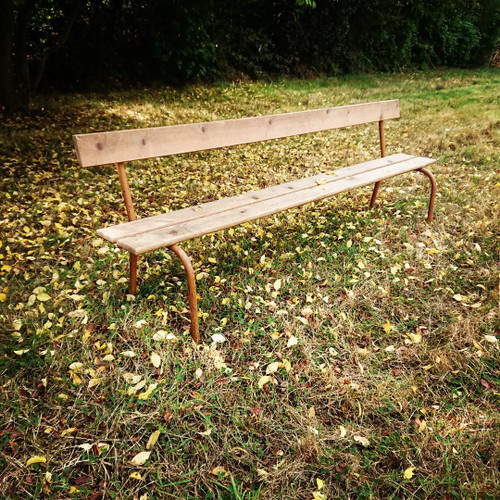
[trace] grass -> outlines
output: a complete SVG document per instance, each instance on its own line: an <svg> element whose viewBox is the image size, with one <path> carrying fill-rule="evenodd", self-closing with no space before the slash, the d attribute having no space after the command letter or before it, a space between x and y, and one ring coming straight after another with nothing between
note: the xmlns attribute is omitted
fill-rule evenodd
<svg viewBox="0 0 500 500"><path fill-rule="evenodd" d="M4 117L0 126L1 217L0 226L0 487L4 498L188 498L237 499L278 498L496 498L500 497L498 266L499 162L498 69L474 71L439 71L401 75L375 75L306 81L290 80L194 86L179 90L158 87L100 94L57 95L38 100L27 113ZM159 251L140 258L140 291L135 298L127 295L127 256L95 237L95 229L126 220L116 173L112 167L79 169L70 140L73 133L173 124L281 112L391 98L401 99L402 119L386 124L388 152L433 155L438 186L434 224L425 224L428 179L415 173L384 183L376 210L367 209L370 189L362 189L183 244L195 264L201 312L202 343L198 348L190 341L184 271L168 252ZM379 155L375 125L129 165L129 177L138 214L150 215L353 164ZM144 450L152 453L143 465L135 465L131 459ZM153 432L160 431L157 442L146 448ZM225 342L212 342L213 334L223 334ZM160 355L160 366L154 367L151 355ZM45 461L26 466L34 455Z"/></svg>

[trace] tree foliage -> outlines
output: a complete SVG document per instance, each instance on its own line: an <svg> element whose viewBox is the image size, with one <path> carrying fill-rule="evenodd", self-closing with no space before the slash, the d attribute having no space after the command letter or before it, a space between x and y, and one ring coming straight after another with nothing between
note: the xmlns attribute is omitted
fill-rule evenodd
<svg viewBox="0 0 500 500"><path fill-rule="evenodd" d="M313 72L336 74L353 71L398 70L405 67L458 66L478 66L488 60L499 39L500 0L372 0L243 0L239 1L163 0L145 0L138 2L119 0L0 0L2 13L0 20L0 98L3 105L15 98L22 100L41 87L77 88L102 82L110 84L113 80L183 82L198 78L223 78L243 75L258 77L264 74L286 74L307 75Z"/></svg>

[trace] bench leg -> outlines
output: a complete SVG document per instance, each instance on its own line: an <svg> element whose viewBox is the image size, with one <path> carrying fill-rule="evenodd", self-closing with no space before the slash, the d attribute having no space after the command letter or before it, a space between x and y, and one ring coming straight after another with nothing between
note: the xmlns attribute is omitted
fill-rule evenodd
<svg viewBox="0 0 500 500"><path fill-rule="evenodd" d="M191 332L192 338L197 343L199 343L199 324L198 319L197 296L194 272L189 256L177 245L175 244L169 247L180 259L185 269L187 275L189 304L190 308Z"/></svg>
<svg viewBox="0 0 500 500"><path fill-rule="evenodd" d="M136 293L137 287L137 266L138 256L131 253L130 252L129 257L130 276L129 293L133 295L137 294Z"/></svg>
<svg viewBox="0 0 500 500"><path fill-rule="evenodd" d="M436 181L434 176L427 168L423 167L418 170L429 178L431 183L431 192L430 196L428 212L427 223L431 223L433 218L434 205L437 187Z"/></svg>
<svg viewBox="0 0 500 500"><path fill-rule="evenodd" d="M370 208L373 208L375 204L378 193L380 187L381 181L377 181L379 182L376 182L373 190L370 202Z"/></svg>

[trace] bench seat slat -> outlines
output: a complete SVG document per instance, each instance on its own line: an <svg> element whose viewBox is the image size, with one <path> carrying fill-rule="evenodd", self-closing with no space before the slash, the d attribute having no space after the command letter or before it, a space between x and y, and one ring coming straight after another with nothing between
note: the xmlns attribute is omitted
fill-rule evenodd
<svg viewBox="0 0 500 500"><path fill-rule="evenodd" d="M98 230L97 235L113 243L121 239L135 236L143 233L168 227L181 222L186 222L236 208L258 203L264 200L289 194L316 186L319 180L327 182L337 181L346 177L379 168L413 158L410 154L396 154L384 158L380 158L340 169L332 174L319 174L314 176L293 181L263 189L249 192L240 195L217 200L212 202L138 220L121 224Z"/></svg>
<svg viewBox="0 0 500 500"><path fill-rule="evenodd" d="M293 191L288 194L271 198L245 206L240 206L221 212L166 227L119 239L116 243L120 247L136 255L175 244L187 240L280 212L292 208L319 200L354 188L360 187L404 173L424 167L435 162L433 159L421 157L412 157L405 160L368 171L355 173L341 179L337 179L319 185L315 182L313 186L299 191Z"/></svg>

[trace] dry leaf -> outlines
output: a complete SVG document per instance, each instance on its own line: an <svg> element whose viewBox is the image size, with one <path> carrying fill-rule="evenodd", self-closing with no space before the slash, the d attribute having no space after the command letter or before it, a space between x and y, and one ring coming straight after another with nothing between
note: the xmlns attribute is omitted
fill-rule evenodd
<svg viewBox="0 0 500 500"><path fill-rule="evenodd" d="M411 479L413 476L414 467L412 465L405 470L403 476L404 474L404 479Z"/></svg>
<svg viewBox="0 0 500 500"><path fill-rule="evenodd" d="M288 339L287 346L287 347L291 347L297 344L298 343L298 339L294 336L293 335Z"/></svg>
<svg viewBox="0 0 500 500"><path fill-rule="evenodd" d="M360 443L362 446L367 447L370 445L370 441L366 438L358 435L356 435L353 437L355 442Z"/></svg>
<svg viewBox="0 0 500 500"><path fill-rule="evenodd" d="M264 386L264 385L268 383L271 379L271 377L266 375L266 376L261 376L258 382L258 386L261 390Z"/></svg>
<svg viewBox="0 0 500 500"><path fill-rule="evenodd" d="M392 328L391 324L389 320L387 320L386 323L383 324L383 328L386 334L388 334L390 333Z"/></svg>
<svg viewBox="0 0 500 500"><path fill-rule="evenodd" d="M273 287L275 291L277 291L281 288L282 284L282 283L281 279L277 279L274 283Z"/></svg>
<svg viewBox="0 0 500 500"><path fill-rule="evenodd" d="M200 435L205 436L209 436L211 434L212 430L212 428L210 428L205 431L201 432L196 432Z"/></svg>
<svg viewBox="0 0 500 500"><path fill-rule="evenodd" d="M157 442L160 435L160 430L155 430L150 436L147 443L146 448L148 450L152 448L156 443Z"/></svg>
<svg viewBox="0 0 500 500"><path fill-rule="evenodd" d="M46 463L47 461L46 457L44 456L33 456L27 460L26 465L27 467L34 464L39 463Z"/></svg>
<svg viewBox="0 0 500 500"><path fill-rule="evenodd" d="M130 478L142 481L144 479L139 472L135 471L130 474L129 477Z"/></svg>
<svg viewBox="0 0 500 500"><path fill-rule="evenodd" d="M340 437L343 438L345 437L347 432L344 426L340 425L339 427L340 431Z"/></svg>
<svg viewBox="0 0 500 500"><path fill-rule="evenodd" d="M213 337L212 338L213 342L218 343L222 343L226 341L226 337L224 335L220 334L215 334L211 336Z"/></svg>
<svg viewBox="0 0 500 500"><path fill-rule="evenodd" d="M273 362L268 365L266 369L266 374L270 375L271 374L275 373L279 368L281 363L279 362Z"/></svg>
<svg viewBox="0 0 500 500"><path fill-rule="evenodd" d="M143 465L144 465L147 460L149 459L151 452L149 451L142 451L144 452L140 452L133 457L131 461L131 463L138 466Z"/></svg>
<svg viewBox="0 0 500 500"><path fill-rule="evenodd" d="M214 475L224 474L224 478L225 477L228 475L229 475L229 471L226 467L222 466L217 466L211 470L211 473Z"/></svg>
<svg viewBox="0 0 500 500"><path fill-rule="evenodd" d="M154 352L153 352L150 359L152 364L155 368L159 368L161 364L161 358L158 353Z"/></svg>

